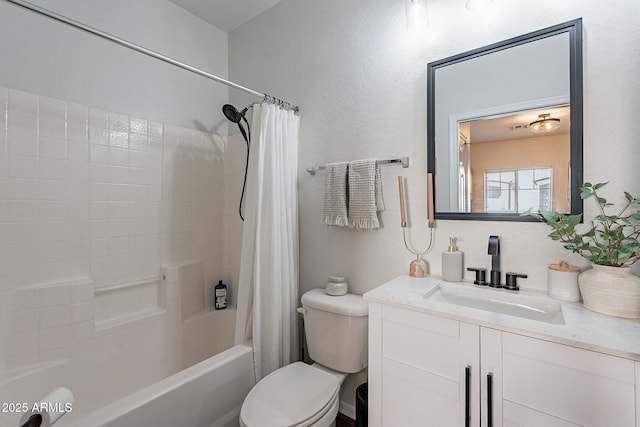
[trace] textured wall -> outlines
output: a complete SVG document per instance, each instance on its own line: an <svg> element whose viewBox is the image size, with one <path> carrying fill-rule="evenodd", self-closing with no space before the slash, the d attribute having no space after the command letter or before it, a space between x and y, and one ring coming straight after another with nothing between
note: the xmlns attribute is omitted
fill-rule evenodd
<svg viewBox="0 0 640 427"><path fill-rule="evenodd" d="M404 250L400 229L395 176L402 174L408 178L410 236L417 247L428 242L425 224L426 104L426 66L428 62L582 16L584 27L584 177L590 181L612 181L608 188L620 200L622 189L640 194L640 145L635 142L640 126L635 116L640 109L640 88L636 77L640 66L640 34L636 26L640 11L633 2L617 1L613 3L573 0L562 2L525 0L516 2L497 0L483 12L467 11L464 1L433 0L429 2L430 25L423 36L415 37L407 30L404 3L396 0L336 1L286 0L229 35L230 78L301 105L300 162L299 180L301 243L301 291L322 285L329 274L345 274L355 293L364 293L395 276L406 273L411 256ZM547 229L543 224L457 221L441 221L437 223L435 247L428 259L432 273L440 273L440 252L446 248L449 235L458 236L467 266L488 266L486 247L489 234L501 235L504 269L530 274L521 286L546 289L546 265L562 258L577 263L583 262L546 237ZM321 225L323 174L311 178L303 169L313 164L370 157L389 158L410 154L412 167L405 170L395 167L382 168L387 211L382 214L383 230L358 232ZM594 205L586 202L586 218L595 216ZM240 104L249 100L233 93L231 98Z"/></svg>
<svg viewBox="0 0 640 427"><path fill-rule="evenodd" d="M300 292L323 285L328 274L346 275L354 293L363 293L396 276L407 273L411 255L404 249L400 227L396 175L407 176L410 236L416 246L423 247L427 243L425 186L426 158L426 63L578 17L584 17L584 178L592 182L612 181L608 188L620 200L622 189L640 194L640 144L636 143L640 127L637 117L640 107L640 87L637 76L640 69L640 9L634 1L554 0L497 0L482 13L467 11L464 0L429 0L430 26L423 36L414 37L407 29L403 0L340 1L285 0L229 35L229 78L295 103L301 106L299 191L300 195ZM433 274L441 273L441 252L446 249L449 235L457 236L467 266L489 266L486 243L490 233L502 237L502 264L505 270L529 273L529 279L521 281L523 287L546 289L546 265L564 259L577 264L586 264L546 237L548 230L543 224L439 220L437 224L435 247L427 258ZM309 165L371 157L390 158L410 154L411 168L383 167L383 177L387 211L382 214L382 230L359 232L321 225L323 174L311 177L304 171ZM353 379L343 393L352 404L353 386L361 379ZM240 105L251 99L231 92L231 99ZM592 203L586 203L587 220L596 214Z"/></svg>

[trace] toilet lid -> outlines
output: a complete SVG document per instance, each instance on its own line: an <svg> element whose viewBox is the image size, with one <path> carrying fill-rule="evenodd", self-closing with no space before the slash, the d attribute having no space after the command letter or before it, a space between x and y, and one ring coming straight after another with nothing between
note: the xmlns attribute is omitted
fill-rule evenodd
<svg viewBox="0 0 640 427"><path fill-rule="evenodd" d="M241 413L242 422L248 426L273 427L284 427L297 426L323 412L339 391L340 382L337 377L329 373L301 362L297 362L279 369L273 372L259 382L249 393L242 406Z"/></svg>

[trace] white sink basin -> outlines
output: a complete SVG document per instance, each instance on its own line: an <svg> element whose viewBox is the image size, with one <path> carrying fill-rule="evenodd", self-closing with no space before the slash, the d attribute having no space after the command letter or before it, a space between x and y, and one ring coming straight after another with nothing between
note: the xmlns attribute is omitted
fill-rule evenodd
<svg viewBox="0 0 640 427"><path fill-rule="evenodd" d="M518 292L495 289L487 286L479 287L475 285L441 283L423 296L432 300L498 313L556 324L565 324L560 303L557 301L542 295L531 295Z"/></svg>

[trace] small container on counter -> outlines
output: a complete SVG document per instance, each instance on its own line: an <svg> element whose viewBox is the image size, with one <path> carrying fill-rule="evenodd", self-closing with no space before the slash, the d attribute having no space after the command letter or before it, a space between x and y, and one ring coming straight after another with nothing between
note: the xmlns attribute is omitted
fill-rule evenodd
<svg viewBox="0 0 640 427"><path fill-rule="evenodd" d="M548 266L548 295L553 298L564 301L571 301L575 302L581 300L581 296L578 284L578 277L581 272L581 268L570 265L564 261L558 264L552 264Z"/></svg>
<svg viewBox="0 0 640 427"><path fill-rule="evenodd" d="M327 295L338 296L345 295L348 290L348 284L345 278L341 276L329 276L328 281L325 288Z"/></svg>

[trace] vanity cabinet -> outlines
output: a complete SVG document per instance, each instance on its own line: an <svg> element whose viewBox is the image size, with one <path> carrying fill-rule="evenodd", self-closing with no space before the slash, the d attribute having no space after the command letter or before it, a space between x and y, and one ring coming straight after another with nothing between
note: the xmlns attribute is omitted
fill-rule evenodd
<svg viewBox="0 0 640 427"><path fill-rule="evenodd" d="M636 381L640 381L634 361L500 330L465 321L374 302L369 303L369 423L370 427L421 426L447 427L478 426L508 427L636 426Z"/></svg>

